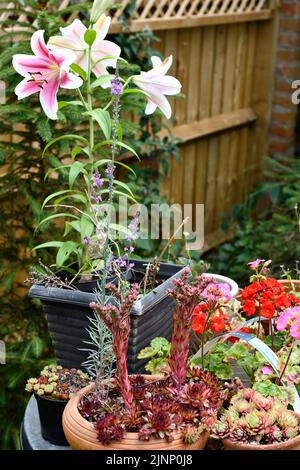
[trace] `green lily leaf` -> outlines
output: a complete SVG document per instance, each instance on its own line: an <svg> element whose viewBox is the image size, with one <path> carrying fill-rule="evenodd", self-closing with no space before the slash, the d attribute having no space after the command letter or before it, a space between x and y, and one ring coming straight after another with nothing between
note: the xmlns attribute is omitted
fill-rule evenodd
<svg viewBox="0 0 300 470"><path fill-rule="evenodd" d="M70 67L71 70L76 73L85 81L87 78L86 72L77 64L72 64Z"/></svg>
<svg viewBox="0 0 300 470"><path fill-rule="evenodd" d="M70 241L68 241L63 243L61 247L59 249L56 256L56 264L57 268L59 268L63 266L65 262L73 252L76 252L78 247L77 243Z"/></svg>
<svg viewBox="0 0 300 470"><path fill-rule="evenodd" d="M49 195L44 201L42 206L42 210L49 201L59 196L66 194L73 193L73 190L63 190L59 191Z"/></svg>
<svg viewBox="0 0 300 470"><path fill-rule="evenodd" d="M102 130L104 135L107 140L109 140L111 136L111 120L109 112L105 110L99 108L89 112L82 113L85 115L88 115L92 117L99 125Z"/></svg>
<svg viewBox="0 0 300 470"><path fill-rule="evenodd" d="M110 159L100 159L102 160L98 160L95 164L95 168L99 168L101 166L105 166L109 163L112 163L112 160ZM119 161L115 161L114 164L117 165L118 165L126 169L132 173L136 176L136 174L134 170L131 167L124 163Z"/></svg>
<svg viewBox="0 0 300 470"><path fill-rule="evenodd" d="M80 173L86 174L87 176L87 173L82 162L78 161L76 161L71 165L69 175L69 185L71 189L76 179Z"/></svg>
<svg viewBox="0 0 300 470"><path fill-rule="evenodd" d="M93 89L100 86L105 83L109 82L110 81L114 78L114 75L110 74L106 75L105 75L98 78L92 83L91 88Z"/></svg>
<svg viewBox="0 0 300 470"><path fill-rule="evenodd" d="M122 142L118 141L117 141L114 143L118 146L127 150L131 153L132 153L140 160L139 156L138 155L134 149L128 145ZM97 144L94 146L93 151L95 151L103 146L108 145L112 145L113 141L111 140L107 140Z"/></svg>
<svg viewBox="0 0 300 470"><path fill-rule="evenodd" d="M58 104L58 109L62 109L66 107L71 105L78 106L83 106L83 105L81 101L59 101Z"/></svg>
<svg viewBox="0 0 300 470"><path fill-rule="evenodd" d="M53 145L58 142L62 140L71 140L83 142L86 145L88 145L88 141L87 139L83 137L78 135L69 134L67 135L60 136L51 140L44 148L42 156L44 156L45 152Z"/></svg>
<svg viewBox="0 0 300 470"><path fill-rule="evenodd" d="M80 147L76 146L72 149L71 154L71 156L73 160L75 159L77 155L83 152L83 149Z"/></svg>
<svg viewBox="0 0 300 470"><path fill-rule="evenodd" d="M56 248L60 248L62 246L63 242L59 241L49 241L51 242L47 242L36 246L31 250L36 250L46 248L52 248L52 247Z"/></svg>
<svg viewBox="0 0 300 470"><path fill-rule="evenodd" d="M70 217L76 219L80 219L76 215L68 213L58 213L49 216L44 219L38 224L37 229L39 228L47 222L54 219L64 217Z"/></svg>
<svg viewBox="0 0 300 470"><path fill-rule="evenodd" d="M76 221L66 221L65 223L65 227L64 236L68 235L73 229L79 233L81 233L81 225L79 220L74 220Z"/></svg>
<svg viewBox="0 0 300 470"><path fill-rule="evenodd" d="M82 240L85 236L86 236L90 237L93 233L95 228L93 222L92 224L91 220L84 216L82 216L80 222L80 231Z"/></svg>

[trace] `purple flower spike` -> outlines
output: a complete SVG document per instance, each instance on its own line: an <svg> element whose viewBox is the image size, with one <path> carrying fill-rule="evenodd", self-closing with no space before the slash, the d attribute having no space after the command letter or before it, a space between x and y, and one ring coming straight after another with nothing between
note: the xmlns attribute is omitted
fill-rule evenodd
<svg viewBox="0 0 300 470"><path fill-rule="evenodd" d="M113 95L117 96L122 94L123 92L123 85L120 81L118 77L115 77L111 82L111 95Z"/></svg>
<svg viewBox="0 0 300 470"><path fill-rule="evenodd" d="M99 172L97 170L92 177L92 182L94 187L99 188L103 186L104 182L104 181L100 176Z"/></svg>
<svg viewBox="0 0 300 470"><path fill-rule="evenodd" d="M106 168L105 172L108 178L112 178L114 170L113 166L111 165L110 165Z"/></svg>
<svg viewBox="0 0 300 470"><path fill-rule="evenodd" d="M101 202L102 200L102 199L101 195L95 195L97 196L92 196L92 198L97 204Z"/></svg>
<svg viewBox="0 0 300 470"><path fill-rule="evenodd" d="M125 258L121 257L120 256L117 260L117 264L122 268L122 267L126 267L126 263L127 265Z"/></svg>
<svg viewBox="0 0 300 470"><path fill-rule="evenodd" d="M88 246L90 243L90 238L88 236L84 236L83 241L84 245Z"/></svg>

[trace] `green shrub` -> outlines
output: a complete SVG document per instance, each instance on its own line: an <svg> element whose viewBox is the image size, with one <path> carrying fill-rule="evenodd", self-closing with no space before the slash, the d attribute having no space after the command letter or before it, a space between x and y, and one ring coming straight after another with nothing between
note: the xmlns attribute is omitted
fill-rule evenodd
<svg viewBox="0 0 300 470"><path fill-rule="evenodd" d="M245 204L234 206L230 219L222 226L225 230L232 224L236 224L237 229L235 238L221 245L215 250L208 254L207 258L211 262L213 271L229 275L241 284L246 284L249 276L248 262L257 258L272 259L272 275L279 277L283 274L282 265L286 271L291 271L291 276L295 278L298 274L298 261L300 254L300 242L298 205L300 201L300 182L299 178L300 166L300 160L283 157L276 160L268 159L264 182L259 185L254 192L250 194Z"/></svg>
<svg viewBox="0 0 300 470"><path fill-rule="evenodd" d="M13 91L20 80L11 65L12 55L18 53L31 53L29 38L36 29L44 29L46 38L57 32L62 20L67 22L71 12L79 12L82 20L91 3L75 3L57 13L57 9L62 3L58 0L26 0L22 2L15 1L8 18L1 23L0 48L0 79L6 84L6 103L0 106L0 198L1 202L0 223L1 228L0 247L0 340L5 339L7 348L7 365L1 365L0 390L0 448L10 449L19 446L18 435L26 401L24 386L28 377L36 375L45 363L45 359L53 356L46 325L39 305L27 300L27 291L22 280L32 265L38 263L35 253L31 251L33 247L48 240L46 223L43 231L35 232L35 228L42 215L40 206L47 195L61 189L65 179L63 174L45 181L45 176L49 168L60 166L61 156L68 156L68 147L64 144L54 147L50 157L41 159L42 149L48 141L60 134L59 126L63 124L65 133L72 131L81 124L81 114L67 108L60 109L58 123L51 122L41 113L38 98L34 95L19 103ZM138 178L129 182L136 187L133 191L150 204L150 193L154 192L159 202L159 178L167 171L169 155L179 156L176 140L169 138L160 141L158 134L162 127L159 115L148 117L144 115L145 101L138 98L124 100L123 110L127 112L138 111L140 123L129 123L125 129L126 140L132 143L146 163L138 170ZM148 67L149 57L154 54L153 44L157 39L149 30L130 35L121 34L113 39L120 44L125 52L125 59L133 59L143 67ZM160 240L154 243L140 244L137 251L138 255L154 255L159 248ZM55 260L50 250L39 253L45 263L49 265ZM133 9L129 5L122 19L124 24L128 21ZM24 12L30 20L24 22L15 21ZM12 25L18 27L18 32L8 31ZM30 14L23 9L28 6L35 12ZM2 4L3 9L8 13L7 4ZM6 139L13 134L13 140ZM62 91L60 99L65 99Z"/></svg>

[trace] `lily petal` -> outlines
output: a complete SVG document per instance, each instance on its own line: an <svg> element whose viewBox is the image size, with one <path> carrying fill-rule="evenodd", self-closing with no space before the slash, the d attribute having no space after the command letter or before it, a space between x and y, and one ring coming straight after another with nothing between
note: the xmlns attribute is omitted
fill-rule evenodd
<svg viewBox="0 0 300 470"><path fill-rule="evenodd" d="M154 92L158 92L167 95L175 95L179 93L181 89L181 85L179 81L175 78L170 76L166 76L160 77L154 81L147 79L143 76L133 80L141 88L145 91L150 93Z"/></svg>
<svg viewBox="0 0 300 470"><path fill-rule="evenodd" d="M56 62L60 69L68 69L71 64L75 62L76 62L76 54L71 50L63 49L61 50L52 51L51 56L51 57L55 63Z"/></svg>
<svg viewBox="0 0 300 470"><path fill-rule="evenodd" d="M43 109L45 113L49 118L53 120L57 119L57 113L58 107L57 98L57 94L59 86L59 81L56 76L53 76L43 88L40 92L40 102Z"/></svg>
<svg viewBox="0 0 300 470"><path fill-rule="evenodd" d="M103 14L100 17L93 27L97 34L97 39L103 40L106 36L108 32L111 23L111 19L110 17Z"/></svg>
<svg viewBox="0 0 300 470"><path fill-rule="evenodd" d="M159 65L157 65L152 69L144 74L142 75L147 75L148 79L153 78L164 75L166 74L172 65L173 61L173 58L171 54L170 56L166 58L162 63L160 59L160 58L156 56L152 56L151 59L153 65L159 63Z"/></svg>
<svg viewBox="0 0 300 470"><path fill-rule="evenodd" d="M151 63L152 61L153 68L159 67L162 63L162 59L161 61L160 57L156 56L152 56L151 59Z"/></svg>
<svg viewBox="0 0 300 470"><path fill-rule="evenodd" d="M156 104L152 101L149 99L146 107L145 112L146 115L150 115L154 113L157 108L157 104Z"/></svg>
<svg viewBox="0 0 300 470"><path fill-rule="evenodd" d="M29 82L27 77L25 79L20 82L15 89L15 92L18 98L18 100L20 100L33 94L37 92L42 91L41 90L37 83L34 81Z"/></svg>
<svg viewBox="0 0 300 470"><path fill-rule="evenodd" d="M48 59L49 57L49 50L48 50L44 40L44 30L38 30L32 35L31 40L31 48L35 55L39 57L44 59Z"/></svg>
<svg viewBox="0 0 300 470"><path fill-rule="evenodd" d="M71 73L66 73L66 72L62 74L62 75L60 83L60 87L66 89L74 89L78 88L83 84L83 80L79 77Z"/></svg>
<svg viewBox="0 0 300 470"><path fill-rule="evenodd" d="M93 67L93 71L96 77L104 76L109 74L104 65L103 62L99 62ZM110 86L111 81L109 81L102 84L101 85L102 88L105 89L110 87L111 85Z"/></svg>
<svg viewBox="0 0 300 470"><path fill-rule="evenodd" d="M158 106L160 109L167 118L170 118L172 113L170 104L164 95L175 95L179 93L181 89L181 83L174 77L167 75L166 74L172 64L172 56L167 57L162 63L161 59L157 56L153 56L151 57L153 68L147 72L141 72L140 75L136 75L132 77L133 82L141 89L147 93L148 101L145 111L146 114L152 114L155 110Z"/></svg>
<svg viewBox="0 0 300 470"><path fill-rule="evenodd" d="M121 53L120 47L116 44L108 40L104 40L98 41L97 38L93 45L92 50L92 59L94 63L100 60L102 64L106 67L110 66L112 67L116 67L117 60ZM114 57L110 58L105 59L105 57Z"/></svg>
<svg viewBox="0 0 300 470"><path fill-rule="evenodd" d="M76 41L76 44L73 39L66 38L62 36L54 36L49 39L49 40L47 44L50 49L56 51L54 50L64 49L75 50L73 51L85 50L84 46L80 47L80 43L79 45Z"/></svg>
<svg viewBox="0 0 300 470"><path fill-rule="evenodd" d="M171 118L172 112L170 104L163 94L157 93L151 93L151 101L156 104L168 120L169 119Z"/></svg>
<svg viewBox="0 0 300 470"><path fill-rule="evenodd" d="M62 34L63 37L66 38L71 41L75 41L73 42L78 45L79 42L82 42L83 46L86 47L86 45L84 41L84 35L87 29L85 25L78 19L75 19L69 26L65 27L61 27L60 30Z"/></svg>
<svg viewBox="0 0 300 470"><path fill-rule="evenodd" d="M49 66L53 63L49 60L39 58L32 55L21 54L17 54L13 56L13 60L12 62L15 69L20 75L24 77L28 77L32 73L41 72L45 72L49 70Z"/></svg>

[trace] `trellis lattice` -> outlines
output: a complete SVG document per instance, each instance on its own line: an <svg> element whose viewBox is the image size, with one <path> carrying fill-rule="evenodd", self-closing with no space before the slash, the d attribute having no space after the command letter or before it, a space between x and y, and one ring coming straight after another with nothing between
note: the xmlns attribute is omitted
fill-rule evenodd
<svg viewBox="0 0 300 470"><path fill-rule="evenodd" d="M274 2L267 0L137 0L135 19L145 20L148 19L159 19L180 18L197 18L202 16L246 13L257 12L270 8ZM115 20L122 15L125 9L131 2L131 0L124 0L118 3L122 5L120 9L115 12L114 17Z"/></svg>
<svg viewBox="0 0 300 470"><path fill-rule="evenodd" d="M136 8L129 25L128 30L137 31L143 29L146 25L155 30L190 27L195 26L223 23L239 22L263 19L269 18L280 0L136 0ZM124 29L120 21L126 12L127 7L131 6L132 0L114 0L114 3L118 5L118 9L113 9L110 13L112 20L111 32L116 33ZM63 0L58 8L58 12L68 6L73 4L75 0ZM1 13L0 20L2 22L10 16L10 13ZM27 19L26 14L22 14L18 20L26 23ZM13 8L14 3L8 3L7 8ZM75 16L71 14L68 20L69 21ZM30 12L30 5L26 8Z"/></svg>

